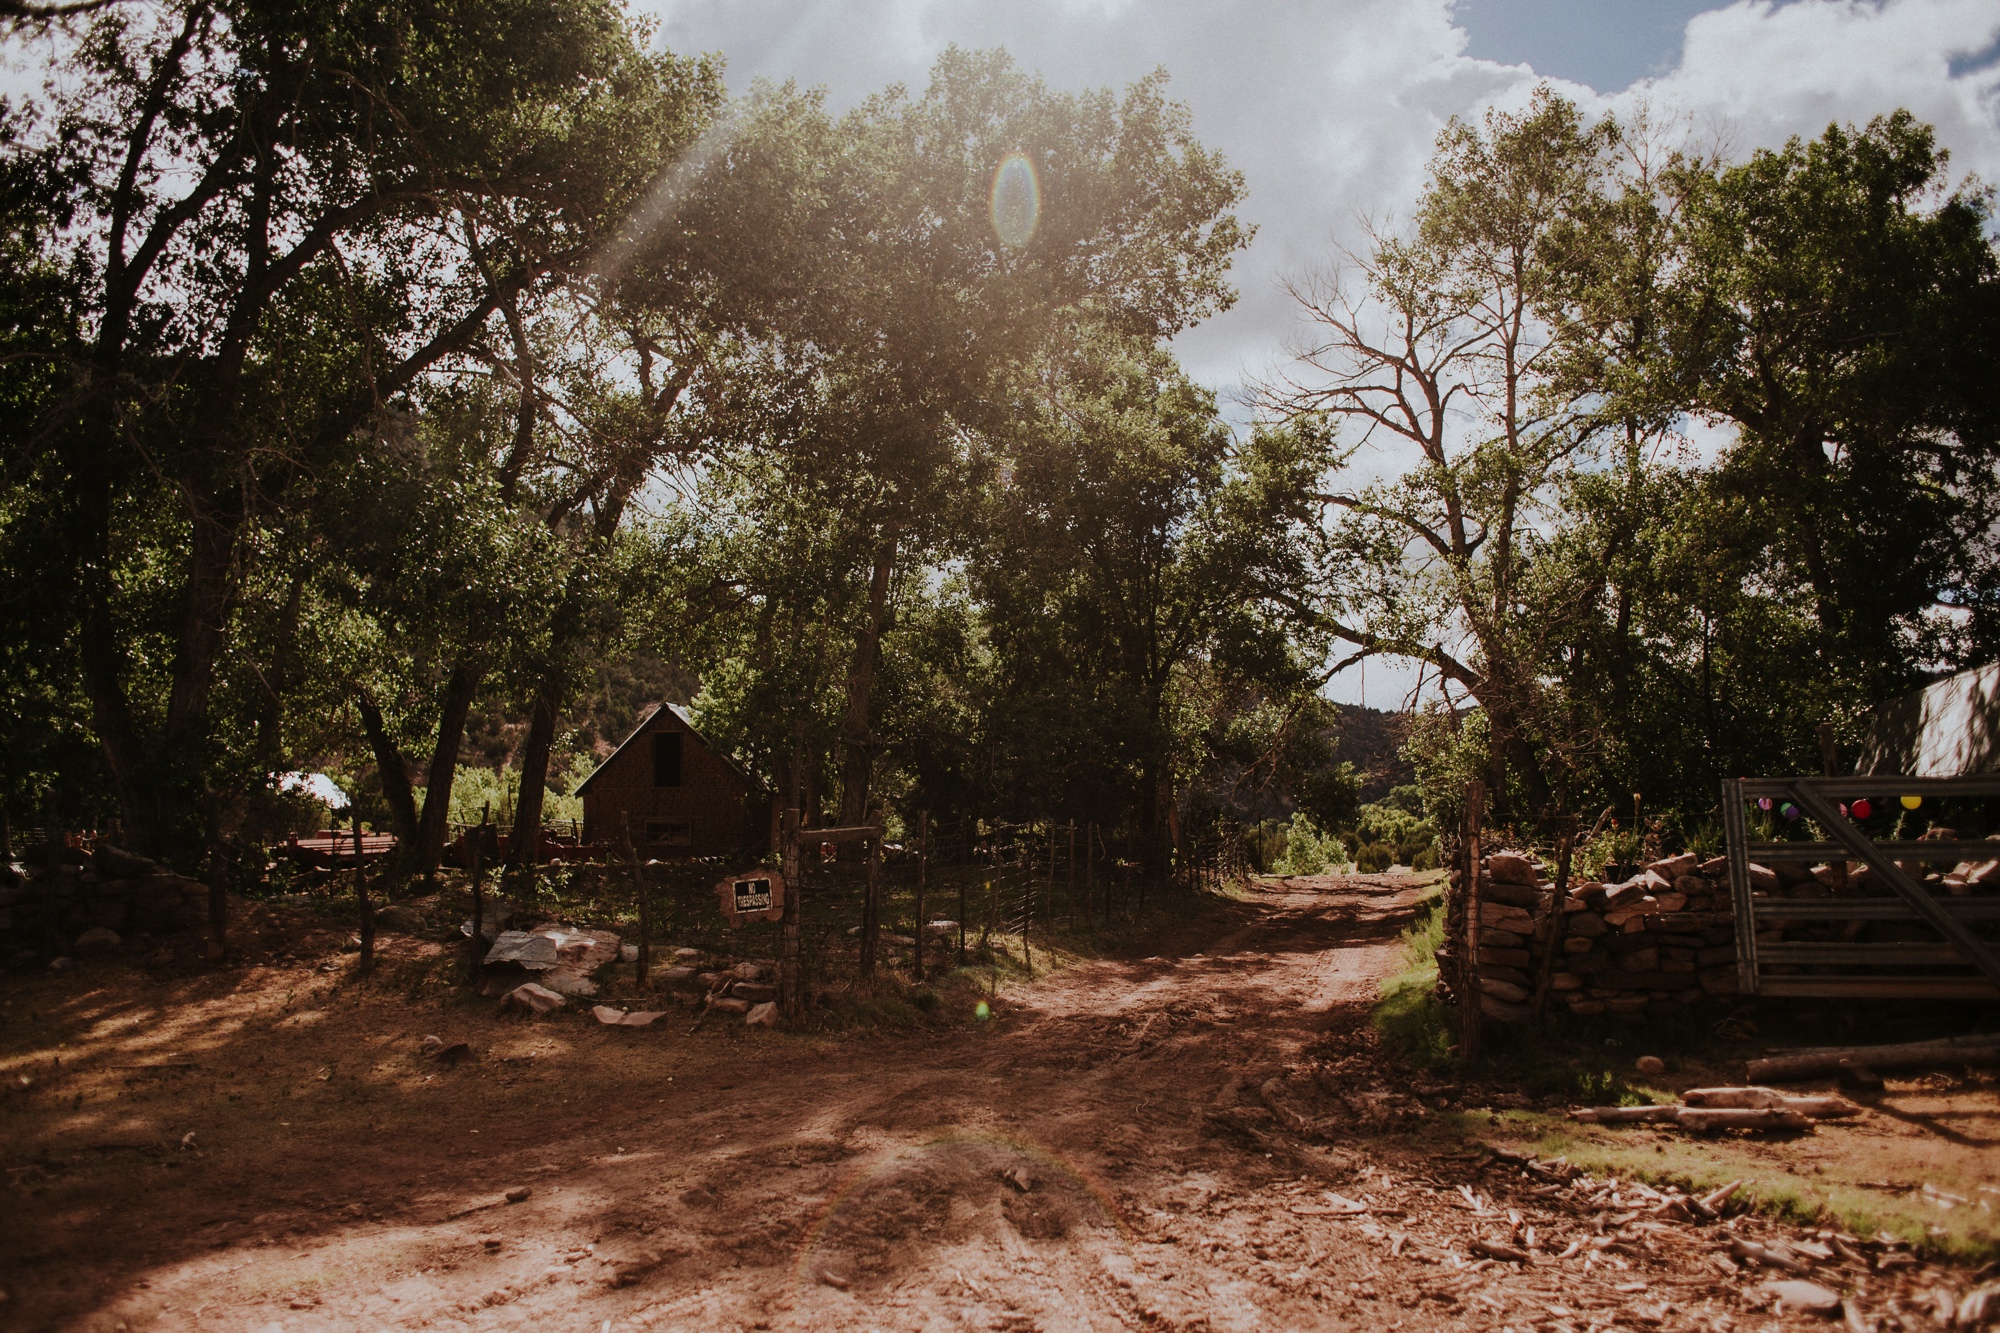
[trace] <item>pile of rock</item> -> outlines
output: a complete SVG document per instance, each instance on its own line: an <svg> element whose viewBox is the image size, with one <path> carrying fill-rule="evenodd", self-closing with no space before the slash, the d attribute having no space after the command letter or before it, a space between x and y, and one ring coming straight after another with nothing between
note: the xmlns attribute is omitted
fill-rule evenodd
<svg viewBox="0 0 2000 1333"><path fill-rule="evenodd" d="M75 856L30 866L10 883L0 883L0 931L6 943L0 947L0 963L15 971L45 966L60 959L119 950L129 938L165 935L197 926L204 918L207 889L201 883L175 875L150 860L104 844L88 857Z"/></svg>
<svg viewBox="0 0 2000 1333"><path fill-rule="evenodd" d="M1532 997L1544 971L1549 972L1550 992L1574 1013L1639 1015L1662 1004L1688 1004L1736 991L1733 917L1722 858L1702 862L1689 853L1656 861L1633 878L1614 884L1591 881L1573 885L1558 911L1547 868L1528 855L1502 850L1482 859L1475 967L1483 1013L1501 1022L1520 1022L1530 1017ZM1543 966L1550 948L1558 954L1549 967Z"/></svg>
<svg viewBox="0 0 2000 1333"><path fill-rule="evenodd" d="M559 995L583 997L598 993L598 973L621 958L622 942L616 933L599 929L581 929L558 923L545 923L527 931L501 931L482 963L481 995L507 995L527 981Z"/></svg>
<svg viewBox="0 0 2000 1333"><path fill-rule="evenodd" d="M1569 892L1559 934L1561 952L1551 986L1575 1013L1639 1014L1658 1004L1695 1004L1710 996L1734 995L1737 987L1733 904L1726 884L1727 864L1723 857L1702 861L1691 853L1657 860L1632 879L1612 884L1582 882Z"/></svg>
<svg viewBox="0 0 2000 1333"><path fill-rule="evenodd" d="M742 1016L754 1026L775 1026L777 993L775 960L763 959L751 960L724 966L718 961L707 967L707 956L695 949L674 949L675 965L661 971L657 978L679 1002L714 1013Z"/></svg>

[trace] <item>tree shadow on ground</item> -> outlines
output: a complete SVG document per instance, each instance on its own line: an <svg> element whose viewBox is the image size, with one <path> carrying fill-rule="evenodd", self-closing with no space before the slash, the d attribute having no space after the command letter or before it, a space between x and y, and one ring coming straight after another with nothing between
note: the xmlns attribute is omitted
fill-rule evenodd
<svg viewBox="0 0 2000 1333"><path fill-rule="evenodd" d="M1146 954L1087 964L1022 996L1068 996L1069 1012L1014 1011L991 1023L826 1038L667 1023L638 1031L597 1027L580 1014L533 1022L499 1016L489 1003L429 996L426 979L451 960L388 940L380 970L366 981L302 968L256 968L166 981L108 962L79 977L0 982L7 1027L6 1167L13 1192L0 1271L22 1328L133 1318L205 1297L216 1313L297 1305L306 1324L331 1311L403 1322L460 1317L477 1302L528 1309L554 1291L589 1300L593 1325L665 1290L693 1290L731 1275L754 1305L795 1298L804 1257L832 1235L857 1254L865 1227L828 1209L884 1163L910 1158L955 1186L914 1194L904 1231L928 1244L985 1224L938 1208L958 1197L1022 1235L1108 1246L1131 1225L1129 1196L1194 1169L1239 1191L1316 1160L1268 1150L1203 1118L1228 1077L1274 1075L1331 1034L1365 1042L1373 988L1318 983L1296 964L1341 943L1389 942L1410 923L1409 905L1357 900L1325 918L1262 900L1218 900L1138 945ZM450 1070L423 1059L417 1044L428 1033L471 1043L477 1059ZM1061 1183L1040 1212L1001 1175L1017 1166ZM25 1056L60 1044L60 1067Z"/></svg>

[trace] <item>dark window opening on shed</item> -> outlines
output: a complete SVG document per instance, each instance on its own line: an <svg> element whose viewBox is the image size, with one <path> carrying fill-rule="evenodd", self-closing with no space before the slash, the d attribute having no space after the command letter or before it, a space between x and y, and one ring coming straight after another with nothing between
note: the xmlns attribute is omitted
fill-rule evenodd
<svg viewBox="0 0 2000 1333"><path fill-rule="evenodd" d="M649 845L664 846L690 846L692 842L691 820L646 820L646 840Z"/></svg>
<svg viewBox="0 0 2000 1333"><path fill-rule="evenodd" d="M653 756L654 782L656 787L680 787L682 783L682 735L677 732L658 732L653 735Z"/></svg>

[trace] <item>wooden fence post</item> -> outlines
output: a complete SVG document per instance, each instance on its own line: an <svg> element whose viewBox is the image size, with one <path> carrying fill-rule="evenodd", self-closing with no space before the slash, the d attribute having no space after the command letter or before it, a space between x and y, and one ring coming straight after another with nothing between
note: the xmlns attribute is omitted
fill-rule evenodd
<svg viewBox="0 0 2000 1333"><path fill-rule="evenodd" d="M789 1022L803 1018L804 1004L800 951L799 854L798 848L799 808L793 806L785 808L781 821L781 868L784 880L784 898L781 916L781 942L779 978L781 1008Z"/></svg>
<svg viewBox="0 0 2000 1333"><path fill-rule="evenodd" d="M358 969L361 974L371 973L374 963L374 916L368 894L363 854L363 838L357 801L354 807L352 826L356 860L355 875L355 888L359 910L361 947Z"/></svg>
<svg viewBox="0 0 2000 1333"><path fill-rule="evenodd" d="M1484 783L1476 778L1467 785L1464 846L1466 858L1465 930L1460 989L1460 1052L1462 1060L1469 1061L1479 1058L1482 1042L1482 1016L1477 964L1480 906L1480 829L1483 819L1486 791Z"/></svg>
<svg viewBox="0 0 2000 1333"><path fill-rule="evenodd" d="M1563 951L1568 916L1565 907L1577 838L1576 822L1572 816L1565 827L1559 847L1558 865L1551 913L1547 923L1547 937L1542 943L1542 953L1533 1000L1533 1017L1539 1024L1544 1014L1559 954Z"/></svg>
<svg viewBox="0 0 2000 1333"><path fill-rule="evenodd" d="M868 848L860 946L859 971L864 978L872 978L876 969L878 926L878 894L877 871L880 860L880 836L867 839Z"/></svg>
<svg viewBox="0 0 2000 1333"><path fill-rule="evenodd" d="M625 817L625 846L630 857L634 888L638 898L639 928L640 935L635 966L635 984L642 989L646 987L650 971L650 894L644 871L629 833L629 812Z"/></svg>
<svg viewBox="0 0 2000 1333"><path fill-rule="evenodd" d="M468 981L476 977L485 950L484 933L484 903L482 879L484 870L485 841L487 824L490 814L490 801L482 812L482 820L475 833L470 864L471 921L472 927L465 958L465 971Z"/></svg>
<svg viewBox="0 0 2000 1333"><path fill-rule="evenodd" d="M207 842L209 851L207 907L208 940L205 953L211 962L221 962L228 954L227 856L215 815L210 813ZM52 868L59 864L58 853L64 843L63 835L56 822L53 802L48 805L46 834L48 849L47 865Z"/></svg>
<svg viewBox="0 0 2000 1333"><path fill-rule="evenodd" d="M915 908L916 922L914 950L914 979L920 983L924 980L924 947L926 927L925 899L929 824L928 811L919 812L918 836L918 870Z"/></svg>
<svg viewBox="0 0 2000 1333"><path fill-rule="evenodd" d="M1068 822L1067 885L1066 891L1069 901L1068 905L1070 918L1074 927L1077 915L1076 894L1076 822L1073 818Z"/></svg>
<svg viewBox="0 0 2000 1333"><path fill-rule="evenodd" d="M1033 907L1034 877L1032 864L1023 865L1024 873L1022 887L1020 933L1025 965L1031 977L1033 973L1030 934Z"/></svg>

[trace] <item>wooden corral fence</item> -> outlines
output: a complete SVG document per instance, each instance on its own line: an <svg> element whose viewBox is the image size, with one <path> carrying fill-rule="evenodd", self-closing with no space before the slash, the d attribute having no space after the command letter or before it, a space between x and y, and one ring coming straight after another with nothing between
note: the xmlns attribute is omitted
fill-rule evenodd
<svg viewBox="0 0 2000 1333"><path fill-rule="evenodd" d="M2000 921L2000 896L1938 895L1924 885L1927 865L2000 860L2000 842L1962 839L1874 840L1843 815L1839 803L1863 799L1891 803L1909 795L1929 801L1958 797L2000 797L2000 775L1928 778L1863 776L1733 779L1722 783L1729 874L1734 906L1739 989L1743 995L1870 998L2000 998L2000 959L1989 929L1984 936L1973 927ZM1824 897L1783 897L1780 885L1753 883L1753 868L1825 864L1842 867L1857 861L1868 867L1859 890L1836 882ZM1761 798L1792 803L1827 836L1821 840L1751 841L1747 808ZM1912 922L1934 933L1935 940L1864 939L1870 933L1914 934ZM1786 940L1787 934L1817 937Z"/></svg>

